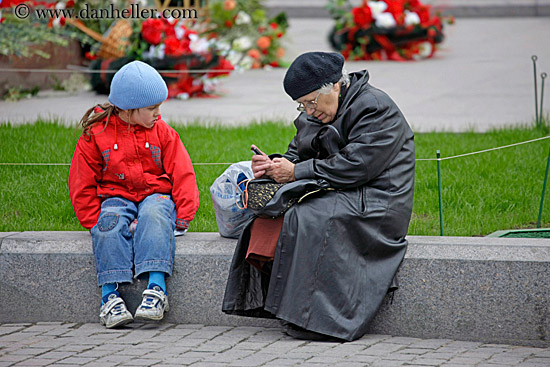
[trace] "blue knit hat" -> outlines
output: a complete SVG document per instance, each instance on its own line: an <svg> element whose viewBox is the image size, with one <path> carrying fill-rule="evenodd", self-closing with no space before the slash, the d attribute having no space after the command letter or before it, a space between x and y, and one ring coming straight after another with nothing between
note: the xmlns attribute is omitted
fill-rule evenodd
<svg viewBox="0 0 550 367"><path fill-rule="evenodd" d="M297 57L290 66L285 75L283 85L286 92L293 100L297 99L321 88L324 84L337 82L342 76L342 71L345 59L340 53L314 52L308 52Z"/></svg>
<svg viewBox="0 0 550 367"><path fill-rule="evenodd" d="M155 105L165 101L168 96L168 90L165 82L159 73L152 66L140 61L134 61L125 65L119 70L115 74L111 82L109 100L115 106L123 110L136 109Z"/></svg>

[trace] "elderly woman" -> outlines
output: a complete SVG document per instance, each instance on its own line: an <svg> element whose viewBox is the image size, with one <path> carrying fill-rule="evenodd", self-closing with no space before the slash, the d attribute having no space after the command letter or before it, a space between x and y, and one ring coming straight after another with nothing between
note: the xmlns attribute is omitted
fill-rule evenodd
<svg viewBox="0 0 550 367"><path fill-rule="evenodd" d="M300 55L291 65L284 78L284 90L298 104L299 115L294 122L297 132L284 155L255 155L252 159L252 167L255 177L268 176L280 183L311 178L327 182L333 190L324 190L294 205L279 219L256 218L249 223L239 239L231 267L222 310L231 314L281 319L286 333L297 338L318 340L331 339L352 341L367 333L369 324L387 293L393 286L394 277L406 251L407 243L406 236L412 210L415 166L414 135L400 110L387 94L369 84L369 75L367 70L348 74L343 70L344 58L336 53L312 52ZM249 247L254 247L261 256L253 257ZM269 261L263 266L258 266L258 258Z"/></svg>

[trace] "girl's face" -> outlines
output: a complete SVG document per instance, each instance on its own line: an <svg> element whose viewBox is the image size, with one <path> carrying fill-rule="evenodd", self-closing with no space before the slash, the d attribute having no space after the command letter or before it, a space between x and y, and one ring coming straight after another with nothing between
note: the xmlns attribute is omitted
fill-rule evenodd
<svg viewBox="0 0 550 367"><path fill-rule="evenodd" d="M160 108L161 102L159 104L138 109L132 111L132 113L128 113L128 118L126 121L130 124L136 124L142 126L146 128L152 128L158 120L160 116Z"/></svg>

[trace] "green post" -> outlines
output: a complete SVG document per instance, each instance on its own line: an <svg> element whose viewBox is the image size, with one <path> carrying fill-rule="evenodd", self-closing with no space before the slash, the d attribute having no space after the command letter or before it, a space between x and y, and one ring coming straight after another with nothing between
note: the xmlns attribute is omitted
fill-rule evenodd
<svg viewBox="0 0 550 367"><path fill-rule="evenodd" d="M538 128L540 127L539 123L538 108L538 102L537 83L537 73L536 66L537 56L533 54L531 58L533 63L534 77L534 83L535 103L535 111L536 127Z"/></svg>
<svg viewBox="0 0 550 367"><path fill-rule="evenodd" d="M538 117L540 121L540 125L542 128L542 123L545 121L543 117L543 106L544 90L544 86L545 78L547 77L547 73L546 72L542 72L544 73L541 73L541 90L540 107L540 111L538 115Z"/></svg>
<svg viewBox="0 0 550 367"><path fill-rule="evenodd" d="M541 228L541 221L543 208L545 193L547 182L548 175L550 164L550 148L549 150L549 155L548 155L546 168L541 197L539 212L537 223L537 228Z"/></svg>
<svg viewBox="0 0 550 367"><path fill-rule="evenodd" d="M443 224L443 220L442 199L442 191L441 176L440 155L440 151L438 150L436 151L437 161L438 185L439 199L439 203L440 223L440 236L444 236Z"/></svg>

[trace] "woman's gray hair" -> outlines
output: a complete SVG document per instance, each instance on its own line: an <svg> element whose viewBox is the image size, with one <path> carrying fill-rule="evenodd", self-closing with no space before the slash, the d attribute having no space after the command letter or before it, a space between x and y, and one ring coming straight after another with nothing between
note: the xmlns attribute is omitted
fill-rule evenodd
<svg viewBox="0 0 550 367"><path fill-rule="evenodd" d="M343 86L348 86L350 82L350 78L348 73L346 69L344 67L342 70L342 76L338 81L337 83L340 83L342 87ZM330 82L332 83L326 83L320 88L317 90L322 94L330 94L335 84L335 83Z"/></svg>

